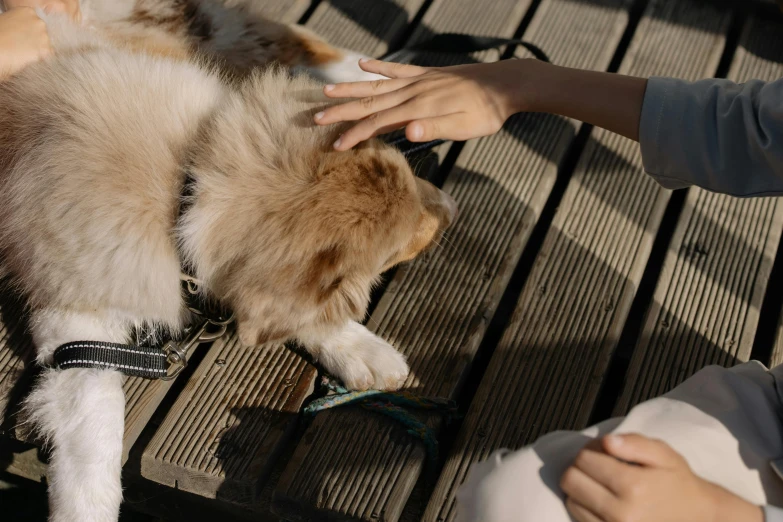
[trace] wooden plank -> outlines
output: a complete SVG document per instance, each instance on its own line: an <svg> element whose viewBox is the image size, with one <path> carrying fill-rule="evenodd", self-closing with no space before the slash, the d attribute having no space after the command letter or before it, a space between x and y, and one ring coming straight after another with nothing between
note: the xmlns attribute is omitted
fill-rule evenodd
<svg viewBox="0 0 783 522"><path fill-rule="evenodd" d="M141 459L141 475L147 479L185 491L242 505L252 505L278 452L293 427L303 399L311 393L315 370L283 345L248 347L240 345L236 334L215 343L188 382L143 453Z"/></svg>
<svg viewBox="0 0 783 522"><path fill-rule="evenodd" d="M775 343L773 348L773 352L770 359L769 368L773 368L783 363L783 314L779 320Z"/></svg>
<svg viewBox="0 0 783 522"><path fill-rule="evenodd" d="M38 482L45 481L47 465L41 449L36 446L9 439L0 440L0 455L2 455L1 469L8 473L19 476Z"/></svg>
<svg viewBox="0 0 783 522"><path fill-rule="evenodd" d="M640 338L633 355L622 394L614 412L621 416L636 404L667 392L706 365L715 364L729 366L749 360L757 329L759 314L783 228L783 201L778 198L738 199L693 188L689 193L666 258ZM781 21L753 16L746 23L729 74L730 80L743 81L754 78L773 80L783 76L783 44L777 36L783 28Z"/></svg>
<svg viewBox="0 0 783 522"><path fill-rule="evenodd" d="M176 380L168 381L143 379L138 377L130 377L125 379L123 387L126 399L125 414L125 429L123 443L123 455L122 459L123 465L128 459L130 450L133 446L169 390Z"/></svg>
<svg viewBox="0 0 783 522"><path fill-rule="evenodd" d="M555 181L558 165L576 133L574 122L537 113L514 118L499 135L467 143L443 187L458 201L462 215L449 233L448 245L399 270L368 324L407 355L413 371L406 386L424 395L455 396L502 294ZM321 413L307 430L275 492L272 509L286 519L396 521L424 465L424 449L403 430L386 419L355 409ZM540 25L534 36L557 62L565 56L585 67L605 69L626 25L627 12L623 1L616 1L613 10L584 3L568 4L590 15L591 25ZM528 3L498 2L490 11L477 2L434 2L422 21L432 31L467 31L478 34L512 34L520 20L510 21L507 12L523 17ZM560 47L555 43L579 28L592 34L581 38L593 45L579 49ZM582 52L582 63L570 56Z"/></svg>
<svg viewBox="0 0 783 522"><path fill-rule="evenodd" d="M250 4L261 14L269 19L285 23L296 23L304 14L311 5L311 0L290 0L286 1L274 0L250 0Z"/></svg>
<svg viewBox="0 0 783 522"><path fill-rule="evenodd" d="M582 428L587 422L639 282L670 193L643 174L637 143L604 131L594 130L568 187L520 297L511 320L494 353L455 442L422 520L427 522L454 520L456 514L455 493L473 463L486 459L491 452L502 447L517 448L552 430ZM620 72L638 75L675 75L696 78L714 74L719 61L730 16L709 4L683 0L652 1L642 18Z"/></svg>
<svg viewBox="0 0 783 522"><path fill-rule="evenodd" d="M418 10L423 4L425 0L388 0L367 2L367 0L323 0L305 25L336 46L364 53L370 56L379 57L387 52L390 44L400 37Z"/></svg>

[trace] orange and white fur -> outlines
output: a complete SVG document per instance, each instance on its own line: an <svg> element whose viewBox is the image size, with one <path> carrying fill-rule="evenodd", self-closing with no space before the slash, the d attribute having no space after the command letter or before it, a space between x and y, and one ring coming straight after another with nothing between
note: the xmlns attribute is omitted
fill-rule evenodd
<svg viewBox="0 0 783 522"><path fill-rule="evenodd" d="M180 289L181 255L192 265L204 288L235 311L240 339L249 345L297 338L323 367L354 389L397 389L408 378L405 357L359 323L366 311L371 288L383 270L413 257L437 240L456 214L454 201L429 183L415 178L402 154L375 140L346 153L334 152L330 146L342 129L313 126L312 115L327 105L318 83L301 75L292 79L280 67L253 73L252 68L275 60L291 68L301 67L333 81L361 77L342 52L317 39L297 48L305 54L276 57L266 48L253 55L254 41L236 40L213 19L213 48L192 40L177 22L177 6L167 24L149 14L185 2L107 2L99 6L82 6L86 27L76 27L61 17L44 15L55 50L54 58L31 66L0 85L0 265L5 276L29 298L38 363L49 366L56 346L80 340L126 343L132 329L153 324L177 333L187 320ZM50 520L58 522L108 522L117 520L122 496L120 480L124 414L122 375L111 369L44 369L26 404L27 413L50 446ZM178 219L179 203L186 170L194 177L192 204ZM217 62L196 56L205 52L236 58ZM312 36L272 24L280 34ZM329 64L324 54L348 61Z"/></svg>

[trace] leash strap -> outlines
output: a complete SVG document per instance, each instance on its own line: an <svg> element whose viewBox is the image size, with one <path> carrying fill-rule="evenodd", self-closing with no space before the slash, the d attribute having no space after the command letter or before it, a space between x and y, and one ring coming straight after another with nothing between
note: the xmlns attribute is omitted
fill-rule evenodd
<svg viewBox="0 0 783 522"><path fill-rule="evenodd" d="M519 46L528 50L536 58L546 62L550 61L545 52L537 46L524 40L495 37L476 36L460 33L440 33L422 42L385 55L381 60L400 62L409 62L418 55L427 52L457 54L466 54L493 49L509 45Z"/></svg>
<svg viewBox="0 0 783 522"><path fill-rule="evenodd" d="M147 347L90 341L78 341L62 345L55 350L54 355L55 366L59 369L82 368L96 368L115 369L126 375L152 379L160 379L166 376L167 372L166 354L158 347Z"/></svg>
<svg viewBox="0 0 783 522"><path fill-rule="evenodd" d="M323 390L329 394L308 404L303 411L306 416L314 416L322 411L348 405L356 405L368 410L382 414L392 419L403 426L410 435L422 441L425 447L429 462L433 464L438 460L438 443L436 435L432 428L418 418L411 410L422 411L434 411L444 414L448 420L457 416L457 406L455 401L449 399L421 397L402 390L395 392L386 392L375 390L356 392L349 391L327 377L322 377L321 385Z"/></svg>

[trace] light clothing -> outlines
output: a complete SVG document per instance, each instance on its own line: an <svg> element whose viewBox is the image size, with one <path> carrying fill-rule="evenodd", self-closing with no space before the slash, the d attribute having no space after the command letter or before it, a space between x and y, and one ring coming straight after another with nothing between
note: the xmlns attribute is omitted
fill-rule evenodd
<svg viewBox="0 0 783 522"><path fill-rule="evenodd" d="M783 365L770 372L759 362L751 362L729 369L716 366L707 367L667 394L636 406L626 417L611 419L580 432L553 432L538 439L534 444L518 451L498 450L486 461L473 466L466 481L457 493L459 522L566 522L571 520L564 506L564 496L559 487L560 478L587 442L610 433L638 433L664 441L685 458L696 475L721 486L752 503L766 506L767 522L783 522L783 510L771 506L783 506L783 481L776 472L776 461L783 459L783 425L780 414L783 408L780 392L783 381Z"/></svg>
<svg viewBox="0 0 783 522"><path fill-rule="evenodd" d="M517 451L499 450L487 461L474 465L457 495L459 522L564 522L570 520L563 502L563 494L558 485L562 475L586 442L609 433L637 433L666 441L687 460L696 474L723 487L754 504L765 506L766 522L783 522L783 491L783 404L780 393L783 374L783 365L769 372L758 362L750 362L731 369L707 367L667 394L634 407L626 418L611 419L581 432L555 432L542 437L532 445ZM667 78L649 79L640 121L640 143L645 171L666 188L677 189L695 185L709 190L741 197L783 195L783 80L773 82L751 81L739 85L726 80L706 80L693 83Z"/></svg>

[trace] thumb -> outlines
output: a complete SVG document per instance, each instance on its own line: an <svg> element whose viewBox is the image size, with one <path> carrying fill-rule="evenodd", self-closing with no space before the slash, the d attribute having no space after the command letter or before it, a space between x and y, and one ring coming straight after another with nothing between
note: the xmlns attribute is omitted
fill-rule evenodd
<svg viewBox="0 0 783 522"><path fill-rule="evenodd" d="M680 455L664 442L656 439L652 439L638 434L626 434L622 435L609 435L603 439L603 449L608 454L624 461L650 467L667 468L673 468L683 464L684 460Z"/></svg>

